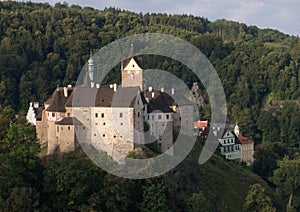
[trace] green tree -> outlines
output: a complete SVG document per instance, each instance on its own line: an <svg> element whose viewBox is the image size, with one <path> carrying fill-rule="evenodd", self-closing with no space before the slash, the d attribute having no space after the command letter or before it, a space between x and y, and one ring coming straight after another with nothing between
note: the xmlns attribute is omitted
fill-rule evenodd
<svg viewBox="0 0 300 212"><path fill-rule="evenodd" d="M299 211L300 209L300 177L299 179L300 173L300 159L299 155L298 158L294 159L289 159L286 155L282 160L278 161L278 169L275 170L273 176L270 180L277 186L276 191L276 192L282 200L285 205L290 209L295 209L293 210Z"/></svg>
<svg viewBox="0 0 300 212"><path fill-rule="evenodd" d="M254 184L250 186L250 189L244 203L243 208L245 212L275 212L276 210L273 206L270 197L265 194L265 189L259 184Z"/></svg>
<svg viewBox="0 0 300 212"><path fill-rule="evenodd" d="M255 160L253 166L253 172L257 174L263 178L263 179L268 180L272 175L274 170L277 169L277 160L281 160L287 153L287 152L286 148L281 144L283 143L275 142L266 142L268 143L264 143L255 156Z"/></svg>
<svg viewBox="0 0 300 212"><path fill-rule="evenodd" d="M167 211L169 207L168 208L167 201L167 192L168 192L166 183L164 179L163 178L159 178L157 179L148 179L142 188L143 190L143 197L142 201L139 206L140 210L144 212L149 211L155 212L156 211Z"/></svg>
<svg viewBox="0 0 300 212"><path fill-rule="evenodd" d="M188 211L199 212L213 211L212 210L210 206L208 201L204 195L202 191L201 191L197 193L193 193L191 197L188 200Z"/></svg>

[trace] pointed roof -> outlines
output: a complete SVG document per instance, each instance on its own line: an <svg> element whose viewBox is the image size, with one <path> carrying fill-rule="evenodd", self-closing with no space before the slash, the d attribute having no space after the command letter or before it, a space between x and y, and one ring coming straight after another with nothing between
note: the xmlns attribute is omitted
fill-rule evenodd
<svg viewBox="0 0 300 212"><path fill-rule="evenodd" d="M49 103L49 107L46 110L46 111L51 112L64 112L66 111L65 106L66 100L67 102L68 97L65 97L63 92L63 88L57 88L52 95L52 96L47 102L48 105Z"/></svg>
<svg viewBox="0 0 300 212"><path fill-rule="evenodd" d="M138 57L140 56L136 57L134 56L135 52L134 54L134 46L132 43L131 45L128 57L127 58L123 60L122 65L123 69L125 69L125 68L129 63L132 60L130 59L134 59L134 60L138 65L141 69L142 67L142 57Z"/></svg>

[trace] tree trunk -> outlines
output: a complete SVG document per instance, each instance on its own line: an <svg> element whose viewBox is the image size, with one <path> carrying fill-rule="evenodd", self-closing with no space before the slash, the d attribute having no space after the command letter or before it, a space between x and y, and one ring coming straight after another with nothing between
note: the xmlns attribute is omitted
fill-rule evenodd
<svg viewBox="0 0 300 212"><path fill-rule="evenodd" d="M292 201L293 197L293 193L292 191L289 198L288 207L291 208L292 208Z"/></svg>

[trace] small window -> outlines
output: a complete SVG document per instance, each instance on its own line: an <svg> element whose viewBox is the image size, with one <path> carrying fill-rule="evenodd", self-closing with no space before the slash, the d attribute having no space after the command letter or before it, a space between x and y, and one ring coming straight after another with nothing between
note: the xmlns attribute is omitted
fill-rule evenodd
<svg viewBox="0 0 300 212"><path fill-rule="evenodd" d="M106 124L104 121L103 123L104 127Z"/></svg>
<svg viewBox="0 0 300 212"><path fill-rule="evenodd" d="M70 113L67 113L67 117L70 117Z"/></svg>
<svg viewBox="0 0 300 212"><path fill-rule="evenodd" d="M161 115L158 115L158 118L159 120L163 118L162 117Z"/></svg>
<svg viewBox="0 0 300 212"><path fill-rule="evenodd" d="M101 113L101 118L104 118L104 113Z"/></svg>
<svg viewBox="0 0 300 212"><path fill-rule="evenodd" d="M123 117L123 113L121 112L120 111L119 117L122 118Z"/></svg>
<svg viewBox="0 0 300 212"><path fill-rule="evenodd" d="M97 126L98 124L96 121L95 125Z"/></svg>
<svg viewBox="0 0 300 212"><path fill-rule="evenodd" d="M95 118L98 118L98 113L95 113Z"/></svg>
<svg viewBox="0 0 300 212"><path fill-rule="evenodd" d="M105 137L105 134L101 135L104 137Z"/></svg>
<svg viewBox="0 0 300 212"><path fill-rule="evenodd" d="M59 132L59 126L57 126L57 132Z"/></svg>
<svg viewBox="0 0 300 212"><path fill-rule="evenodd" d="M96 133L94 133L94 136L96 136Z"/></svg>
<svg viewBox="0 0 300 212"><path fill-rule="evenodd" d="M167 114L166 117L166 119L169 119L169 114Z"/></svg>
<svg viewBox="0 0 300 212"><path fill-rule="evenodd" d="M68 130L71 130L71 128L72 127L68 126Z"/></svg>
<svg viewBox="0 0 300 212"><path fill-rule="evenodd" d="M138 117L140 117L140 113L138 111L137 116Z"/></svg>
<svg viewBox="0 0 300 212"><path fill-rule="evenodd" d="M53 111L52 113L52 117L55 117L55 113Z"/></svg>
<svg viewBox="0 0 300 212"><path fill-rule="evenodd" d="M154 115L152 115L152 120L154 120Z"/></svg>
<svg viewBox="0 0 300 212"><path fill-rule="evenodd" d="M63 131L63 127L61 127L61 131Z"/></svg>
<svg viewBox="0 0 300 212"><path fill-rule="evenodd" d="M120 125L123 126L123 123L121 121Z"/></svg>
<svg viewBox="0 0 300 212"><path fill-rule="evenodd" d="M113 138L116 138L116 135L114 135Z"/></svg>

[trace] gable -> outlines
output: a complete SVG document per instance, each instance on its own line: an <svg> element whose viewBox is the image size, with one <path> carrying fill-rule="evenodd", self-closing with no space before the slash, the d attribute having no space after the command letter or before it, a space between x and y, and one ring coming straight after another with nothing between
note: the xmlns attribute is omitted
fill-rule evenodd
<svg viewBox="0 0 300 212"><path fill-rule="evenodd" d="M129 62L124 69L124 71L138 71L142 70L141 68L137 63L134 58L131 58Z"/></svg>
<svg viewBox="0 0 300 212"><path fill-rule="evenodd" d="M227 130L224 134L222 138L230 138L234 137L233 133L229 130Z"/></svg>

